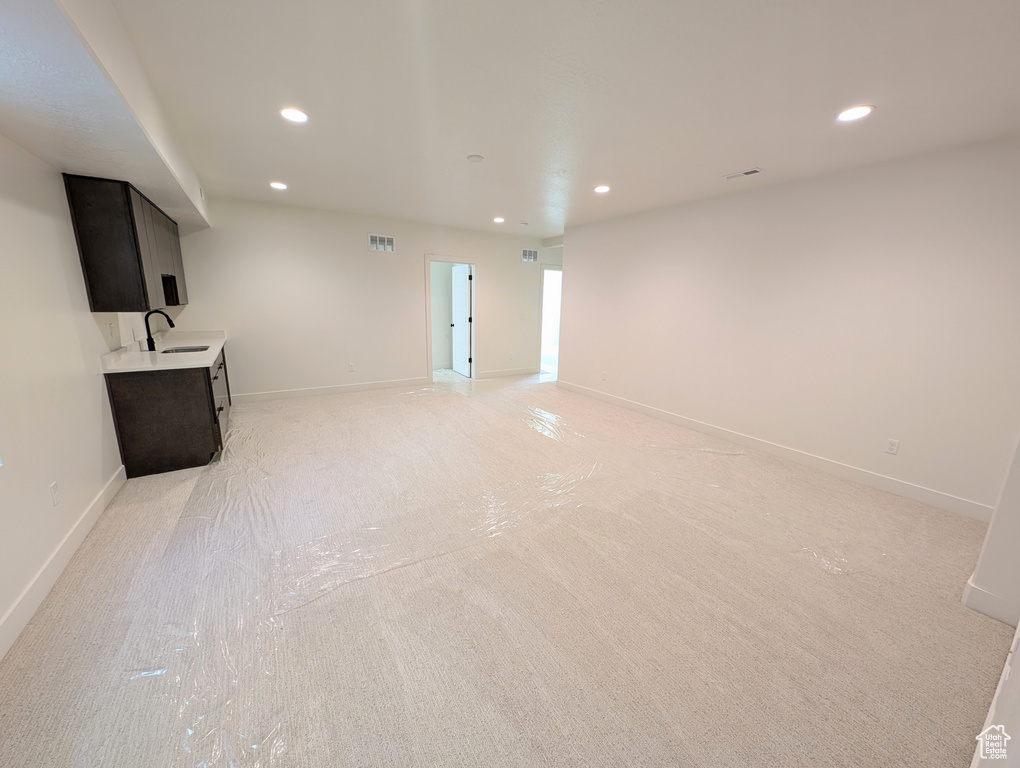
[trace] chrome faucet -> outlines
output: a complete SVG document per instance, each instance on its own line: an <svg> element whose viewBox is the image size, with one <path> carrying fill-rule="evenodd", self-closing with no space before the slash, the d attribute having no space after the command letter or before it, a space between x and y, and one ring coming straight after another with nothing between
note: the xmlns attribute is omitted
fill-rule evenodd
<svg viewBox="0 0 1020 768"><path fill-rule="evenodd" d="M146 339L148 351L155 351L155 344L149 324L149 319L152 314L161 314L167 321L171 329L175 327L173 320L163 311L159 309L156 309L149 312L145 315L144 321L147 333L147 339Z"/></svg>

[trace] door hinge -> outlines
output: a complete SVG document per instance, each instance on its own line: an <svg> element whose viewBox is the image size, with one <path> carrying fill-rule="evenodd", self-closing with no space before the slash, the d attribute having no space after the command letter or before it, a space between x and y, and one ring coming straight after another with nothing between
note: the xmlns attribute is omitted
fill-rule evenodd
<svg viewBox="0 0 1020 768"><path fill-rule="evenodd" d="M468 362L470 363L468 364L473 363L473 358L469 357Z"/></svg>
<svg viewBox="0 0 1020 768"><path fill-rule="evenodd" d="M468 320L469 324L471 322L473 322L473 318L471 317L469 317Z"/></svg>
<svg viewBox="0 0 1020 768"><path fill-rule="evenodd" d="M470 275L468 277L469 281L472 280L473 280L473 275L468 274Z"/></svg>

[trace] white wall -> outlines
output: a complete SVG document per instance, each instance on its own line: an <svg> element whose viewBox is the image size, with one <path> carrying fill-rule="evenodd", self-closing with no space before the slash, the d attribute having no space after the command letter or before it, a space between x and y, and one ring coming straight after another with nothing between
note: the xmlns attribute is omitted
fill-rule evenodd
<svg viewBox="0 0 1020 768"><path fill-rule="evenodd" d="M241 399L309 394L390 383L415 383L427 380L432 367L427 350L426 288L427 254L476 264L476 370L481 377L538 371L540 265L521 263L520 249L540 247L536 239L431 226L412 222L238 200L216 199L209 201L211 227L181 239L190 305L180 317L180 329L222 329L228 333L227 352L233 390ZM368 252L369 233L395 236L396 253ZM547 256L559 262L555 248Z"/></svg>
<svg viewBox="0 0 1020 768"><path fill-rule="evenodd" d="M560 380L569 386L762 447L901 494L987 520L1001 488L1020 427L1020 298L1020 140L944 152L568 229L565 235L565 265ZM897 457L885 452L888 437L902 441Z"/></svg>
<svg viewBox="0 0 1020 768"><path fill-rule="evenodd" d="M432 370L452 369L452 263L440 262L431 262L431 306L432 328Z"/></svg>
<svg viewBox="0 0 1020 768"><path fill-rule="evenodd" d="M109 345L101 330L118 321L117 315L90 315L62 181L55 170L0 136L0 336L0 462L0 658L5 654L51 587L82 539L124 480L99 359ZM56 480L63 500L53 506L48 485Z"/></svg>

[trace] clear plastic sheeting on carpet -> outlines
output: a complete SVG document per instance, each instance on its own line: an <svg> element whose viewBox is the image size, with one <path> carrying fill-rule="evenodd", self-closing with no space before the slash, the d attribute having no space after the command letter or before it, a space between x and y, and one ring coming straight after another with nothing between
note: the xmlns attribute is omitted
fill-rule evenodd
<svg viewBox="0 0 1020 768"><path fill-rule="evenodd" d="M563 443L568 436L583 438L583 435L572 430L570 426L564 423L562 417L535 406L527 406L526 411L527 415L524 420L531 428L548 437Z"/></svg>
<svg viewBox="0 0 1020 768"><path fill-rule="evenodd" d="M959 606L959 591L980 548L982 525L532 380L478 381L442 374L432 386L236 405L222 460L204 468L131 480L104 515L39 613L0 667L0 765L15 767L299 768L325 766L568 766L881 765L904 753L917 765L964 764L997 677L1009 631ZM938 702L919 717L901 718L923 701Z"/></svg>
<svg viewBox="0 0 1020 768"><path fill-rule="evenodd" d="M368 578L399 567L472 546L480 539L503 535L523 525L544 519L544 515L564 505L579 505L572 493L577 485L592 477L599 469L599 462L567 468L565 472L551 472L504 486L427 511L410 526L378 525L363 526L344 538L325 536L274 553L273 575L283 581L273 587L274 609L277 614L296 609L356 579Z"/></svg>
<svg viewBox="0 0 1020 768"><path fill-rule="evenodd" d="M165 625L164 647L152 647L160 634L141 624L132 643L150 646L161 668L131 672L126 679L150 686L150 694L168 702L178 721L172 766L285 766L288 749L286 723L259 693L271 690L278 681L290 614L335 592L351 582L452 553L546 520L562 507L581 507L576 490L600 471L600 461L565 453L554 455L529 450L512 472L445 492L433 503L424 503L412 477L395 475L393 488L370 487L360 473L404 464L406 453L372 452L357 454L374 440L353 438L359 426L316 413L327 401L236 408L226 452L199 477L173 533L166 569L175 571L168 591L152 609ZM373 423L380 415L364 397L366 412L346 416L364 421L366 430L411 435L413 422ZM465 408L464 396L429 387L399 394L414 397L446 395L446 403L423 409ZM425 454L411 472L439 472ZM553 424L557 417L540 409L530 409ZM302 445L290 443L297 432L303 436Z"/></svg>
<svg viewBox="0 0 1020 768"><path fill-rule="evenodd" d="M831 573L838 574L845 574L851 572L847 559L840 554L838 550L834 550L828 553L824 551L820 552L806 547L802 547L801 551L815 559L819 566Z"/></svg>

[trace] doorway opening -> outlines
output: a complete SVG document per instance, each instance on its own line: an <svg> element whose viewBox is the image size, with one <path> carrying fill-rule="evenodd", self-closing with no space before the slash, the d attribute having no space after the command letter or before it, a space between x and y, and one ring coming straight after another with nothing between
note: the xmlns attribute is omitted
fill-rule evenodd
<svg viewBox="0 0 1020 768"><path fill-rule="evenodd" d="M562 270L557 267L543 267L542 274L542 301L540 366L542 374L556 378L558 374L562 279Z"/></svg>
<svg viewBox="0 0 1020 768"><path fill-rule="evenodd" d="M430 339L431 369L434 377L441 371L443 376L459 376L474 378L473 346L473 307L474 303L473 278L474 269L472 264L440 261L429 261Z"/></svg>

